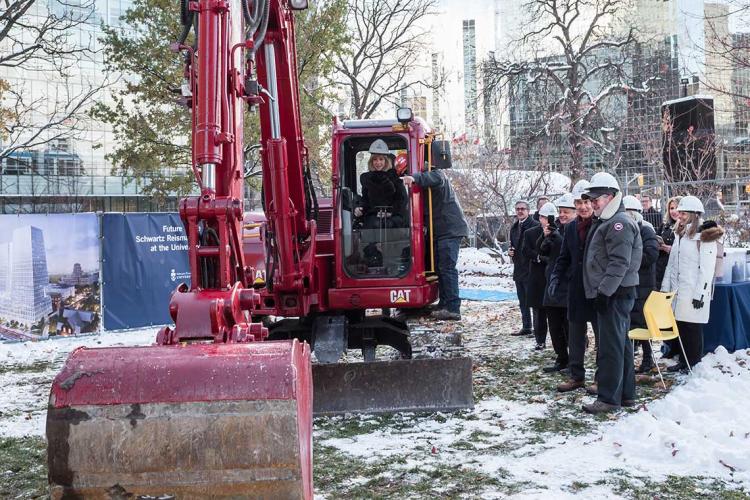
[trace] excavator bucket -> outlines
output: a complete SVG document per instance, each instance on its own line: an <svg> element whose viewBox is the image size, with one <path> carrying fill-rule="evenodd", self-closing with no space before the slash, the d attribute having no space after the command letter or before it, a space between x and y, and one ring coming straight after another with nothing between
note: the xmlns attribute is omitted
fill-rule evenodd
<svg viewBox="0 0 750 500"><path fill-rule="evenodd" d="M312 498L312 394L309 346L295 341L224 344L202 344L117 348L79 349L73 352L52 385L47 422L49 479L52 498L122 499L129 498L195 499L232 498Z"/></svg>
<svg viewBox="0 0 750 500"><path fill-rule="evenodd" d="M313 378L315 391L314 415L331 415L347 413L386 413L403 411L426 412L468 409L473 407L472 382L472 363L469 357L432 358L354 363L313 364Z"/></svg>

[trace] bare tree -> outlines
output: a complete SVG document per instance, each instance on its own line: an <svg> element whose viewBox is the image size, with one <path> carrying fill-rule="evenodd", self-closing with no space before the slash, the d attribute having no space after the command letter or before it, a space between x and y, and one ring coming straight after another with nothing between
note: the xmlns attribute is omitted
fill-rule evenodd
<svg viewBox="0 0 750 500"><path fill-rule="evenodd" d="M681 117L671 115L668 108L663 112L662 123L665 175L668 182L673 183L691 183L686 186L691 194L703 198L715 192L717 188L716 184L702 181L711 181L716 179L716 150L717 142L715 133L694 129L692 125L684 132L675 130L675 123Z"/></svg>
<svg viewBox="0 0 750 500"><path fill-rule="evenodd" d="M450 172L452 183L468 218L474 222L477 237L485 246L492 246L494 239L502 240L513 222L513 206L519 200L529 200L541 195L561 195L550 172L542 170L533 171L512 169L510 162L510 151L498 151L492 148L459 139L454 141L453 151L454 167Z"/></svg>
<svg viewBox="0 0 750 500"><path fill-rule="evenodd" d="M18 150L36 148L62 139L77 137L88 118L87 113L89 105L108 82L98 77L90 81L81 77L79 68L84 61L91 60L96 56L93 33L88 40L81 40L82 25L100 23L95 14L95 4L93 0L71 3L60 0L45 2L38 0L4 0L0 18L0 45L4 50L0 52L0 95L3 99L0 111L0 160ZM29 84L13 85L13 80L1 77L17 68L43 75L55 84L52 93L35 93Z"/></svg>
<svg viewBox="0 0 750 500"><path fill-rule="evenodd" d="M637 40L633 29L622 29L630 5L624 0L529 0L524 4L528 17L523 36L512 44L509 52L521 55L510 59L496 59L491 63L494 80L491 84L497 87L508 87L510 96L515 92L536 93L537 108L525 112L537 117L536 125L529 131L527 140L545 140L557 137L567 150L570 174L573 182L583 175L585 155L591 149L610 156L615 152L611 142L619 127L624 96L630 93L648 93L651 79L644 81L638 86L632 85L629 50Z"/></svg>
<svg viewBox="0 0 750 500"><path fill-rule="evenodd" d="M430 73L426 71L419 72L419 55L424 53L424 42L426 31L420 25L427 18L435 13L438 0L351 0L347 17L349 45L345 52L337 57L335 81L341 88L345 89L351 98L353 116L359 118L370 118L384 102L396 103L402 90L421 86L427 89L439 88L443 82L431 82L421 78L419 73Z"/></svg>

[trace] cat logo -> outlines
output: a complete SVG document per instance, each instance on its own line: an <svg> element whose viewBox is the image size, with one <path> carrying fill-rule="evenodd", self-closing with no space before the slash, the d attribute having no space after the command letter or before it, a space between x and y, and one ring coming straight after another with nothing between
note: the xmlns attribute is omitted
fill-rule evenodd
<svg viewBox="0 0 750 500"><path fill-rule="evenodd" d="M391 303L397 304L402 303L408 303L410 300L410 296L411 290L390 290L390 299Z"/></svg>
<svg viewBox="0 0 750 500"><path fill-rule="evenodd" d="M265 284L265 280L264 271L260 270L256 270L253 284L256 285L261 285Z"/></svg>

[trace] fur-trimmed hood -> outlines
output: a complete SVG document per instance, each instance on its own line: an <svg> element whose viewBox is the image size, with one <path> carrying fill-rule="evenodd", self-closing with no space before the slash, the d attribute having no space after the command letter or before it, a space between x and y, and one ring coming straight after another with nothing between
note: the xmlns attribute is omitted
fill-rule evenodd
<svg viewBox="0 0 750 500"><path fill-rule="evenodd" d="M706 221L699 227L700 237L701 242L710 242L719 240L725 233L724 229L720 226L714 221Z"/></svg>
<svg viewBox="0 0 750 500"><path fill-rule="evenodd" d="M623 193L618 191L608 205L604 209L599 217L599 218L603 220L607 220L611 219L614 215L620 211L624 211L624 207L622 204Z"/></svg>

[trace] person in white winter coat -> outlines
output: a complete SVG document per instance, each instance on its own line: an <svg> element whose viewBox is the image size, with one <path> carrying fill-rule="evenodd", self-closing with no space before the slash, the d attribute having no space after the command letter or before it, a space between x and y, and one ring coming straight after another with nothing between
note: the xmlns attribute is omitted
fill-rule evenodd
<svg viewBox="0 0 750 500"><path fill-rule="evenodd" d="M708 323L713 289L713 280L718 248L717 242L725 232L713 221L702 222L701 215L705 212L700 200L692 195L681 198L678 207L679 221L661 288L661 292L676 292L674 303L675 316L687 359L681 359L677 365L669 368L670 371L678 371L699 363L703 354L703 325Z"/></svg>

